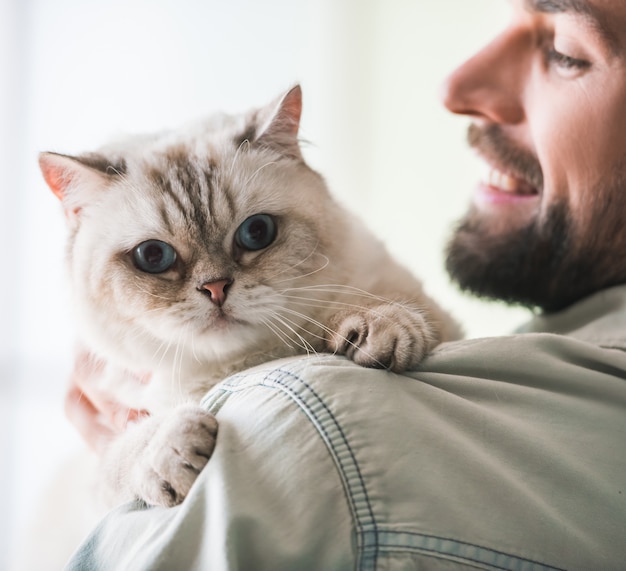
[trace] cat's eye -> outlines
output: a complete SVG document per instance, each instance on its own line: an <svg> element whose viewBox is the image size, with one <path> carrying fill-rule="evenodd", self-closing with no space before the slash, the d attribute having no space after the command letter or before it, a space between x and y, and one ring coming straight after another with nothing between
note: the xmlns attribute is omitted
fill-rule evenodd
<svg viewBox="0 0 626 571"><path fill-rule="evenodd" d="M158 240L148 240L138 245L133 251L133 257L136 267L140 270L149 273L156 274L165 272L173 267L177 257L176 252L173 247L166 243Z"/></svg>
<svg viewBox="0 0 626 571"><path fill-rule="evenodd" d="M246 219L239 227L235 234L235 240L237 245L241 248L248 251L255 251L263 249L270 245L276 237L277 230L275 221L272 216L265 214L256 214Z"/></svg>

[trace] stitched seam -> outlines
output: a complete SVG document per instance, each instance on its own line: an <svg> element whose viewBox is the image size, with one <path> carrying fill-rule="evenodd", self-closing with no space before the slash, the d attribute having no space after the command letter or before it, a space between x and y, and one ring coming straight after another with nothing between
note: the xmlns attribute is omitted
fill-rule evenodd
<svg viewBox="0 0 626 571"><path fill-rule="evenodd" d="M213 413L215 408L219 409L230 395L254 387L264 386L274 390L278 389L298 405L309 419L326 444L340 476L357 531L357 569L364 571L376 570L379 549L378 530L362 474L354 453L344 432L336 418L323 400L314 389L293 371L281 368L266 371L260 382L256 380L252 385L244 382L251 377L248 373L235 374L221 383L216 391L211 391L201 403ZM298 392L283 380L286 376L304 387L314 398L314 403L321 407L330 420L325 422L309 402L311 398ZM349 462L343 457L326 425L329 421L339 440L351 458ZM368 513L363 516L359 507L363 502ZM361 493L356 493L355 488L359 489ZM352 465L346 467L347 462Z"/></svg>
<svg viewBox="0 0 626 571"><path fill-rule="evenodd" d="M381 546L380 552L403 552L413 554L418 554L422 556L437 560L451 561L460 564L464 566L482 570L512 571L511 567L501 567L489 564L479 561L438 552L417 547L405 546L400 549L387 549L383 546ZM515 568L515 571L541 571L541 569L529 569Z"/></svg>
<svg viewBox="0 0 626 571"><path fill-rule="evenodd" d="M200 402L200 406L204 408L213 415L217 414L230 395L233 391L228 390L224 390L220 388L220 389L214 392L212 391L205 396Z"/></svg>
<svg viewBox="0 0 626 571"><path fill-rule="evenodd" d="M417 551L435 557L442 557L473 562L493 568L508 571L566 571L563 569L547 565L538 561L517 556L505 552L468 542L455 540L451 538L408 531L389 531L379 528L379 536L381 540L380 551ZM469 548L478 550L489 556L499 558L504 558L508 561L493 562L454 551L454 547L465 551ZM426 545L432 540L451 544L447 550L444 546L435 547ZM402 536L409 536L420 541L419 545L407 545L406 540ZM392 543L395 538L398 543Z"/></svg>
<svg viewBox="0 0 626 571"><path fill-rule="evenodd" d="M362 474L355 455L341 426L332 412L318 393L295 372L280 367L266 372L262 379L252 384L239 383L251 377L245 373L232 376L219 387L220 394L203 399L205 404L219 408L231 394L254 387L264 386L271 389L277 389L284 393L302 409L323 439L339 472L357 530L357 544L359 548L357 559L357 568L363 571L376 569L379 552L419 552L428 557L452 559L504 571L561 571L565 570L482 546L449 538L408 531L385 530L378 525L375 519ZM451 547L476 549L493 556L507 558L505 563L491 563L449 550L426 546L428 540L449 542ZM423 541L423 545L409 545L401 541L403 535ZM309 394L302 394L289 385L294 382L305 388ZM338 449L337 439L347 452L349 459ZM359 505L363 501L367 514L362 515Z"/></svg>
<svg viewBox="0 0 626 571"><path fill-rule="evenodd" d="M265 376L264 381L279 386L282 391L287 393L303 410L312 421L315 427L322 436L332 456L342 480L344 487L358 531L358 544L361 549L358 554L357 568L364 570L376 569L379 547L377 526L362 474L354 453L343 430L331 410L313 388L294 372L283 369L276 369L271 371ZM331 427L349 454L349 462L339 451L334 438L329 432L327 424L307 401L306 396L298 393L284 381L285 376L305 387L313 395L315 403L321 407L330 420ZM367 513L364 518L358 507L360 495L363 499Z"/></svg>

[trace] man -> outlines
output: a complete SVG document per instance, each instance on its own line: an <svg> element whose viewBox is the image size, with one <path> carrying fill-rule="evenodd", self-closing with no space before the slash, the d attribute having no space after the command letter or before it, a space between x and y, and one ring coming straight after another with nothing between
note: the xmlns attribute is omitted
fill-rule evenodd
<svg viewBox="0 0 626 571"><path fill-rule="evenodd" d="M520 335L451 343L438 348L417 370L402 377L363 368L330 356L273 363L225 381L208 395L203 404L217 415L220 425L216 451L183 504L171 510L132 504L118 508L103 521L70 562L69 569L249 569L253 570L416 569L624 570L626 551L626 269L621 253L626 250L626 212L619 201L626 169L626 4L612 0L513 0L513 20L499 36L451 75L444 89L444 103L452 112L471 116L470 143L491 167L491 175L479 184L471 208L450 242L447 266L454 279L470 293L543 309ZM92 412L73 401L67 410L93 442L113 434L95 428ZM75 381L81 385L89 372L81 371Z"/></svg>

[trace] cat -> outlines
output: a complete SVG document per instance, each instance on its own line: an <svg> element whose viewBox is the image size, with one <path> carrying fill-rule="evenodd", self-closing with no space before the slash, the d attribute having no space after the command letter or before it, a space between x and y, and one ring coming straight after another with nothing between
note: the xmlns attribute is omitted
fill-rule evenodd
<svg viewBox="0 0 626 571"><path fill-rule="evenodd" d="M304 162L298 137L302 103L302 89L297 85L269 105L238 115L218 114L182 129L132 138L77 157L42 152L39 162L46 182L62 203L69 229L67 260L80 338L90 351L108 362L102 382L116 399L135 409L151 412L111 446L104 459L112 503L139 497L150 504L172 506L181 502L212 453L217 432L217 421L197 404L208 389L232 373L270 360L293 355L328 352L346 356L360 365L400 372L415 366L440 342L459 337L458 325L424 293L420 282L391 258L380 241L332 198L322 177ZM146 384L128 382L122 371L151 371L151 381Z"/></svg>

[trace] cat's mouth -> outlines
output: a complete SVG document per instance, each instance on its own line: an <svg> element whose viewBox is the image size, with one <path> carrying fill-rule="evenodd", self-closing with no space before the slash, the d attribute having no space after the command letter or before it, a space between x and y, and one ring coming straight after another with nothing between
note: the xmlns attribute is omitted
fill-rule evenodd
<svg viewBox="0 0 626 571"><path fill-rule="evenodd" d="M237 327L250 325L249 322L233 315L231 311L229 311L223 307L218 307L213 310L205 321L204 332L220 331L223 332Z"/></svg>

